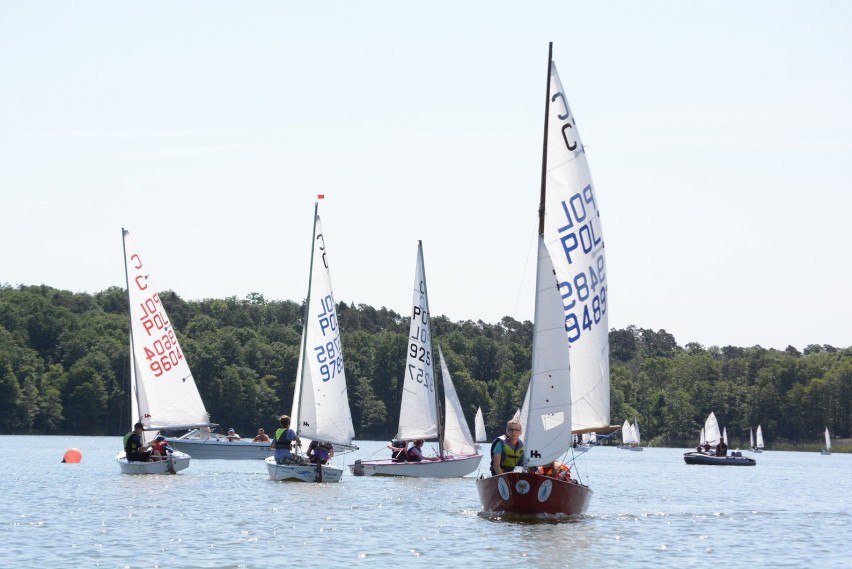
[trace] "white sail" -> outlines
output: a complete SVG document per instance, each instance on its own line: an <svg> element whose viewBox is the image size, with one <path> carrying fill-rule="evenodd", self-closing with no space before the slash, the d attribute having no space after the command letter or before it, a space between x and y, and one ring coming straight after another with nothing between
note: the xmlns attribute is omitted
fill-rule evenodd
<svg viewBox="0 0 852 569"><path fill-rule="evenodd" d="M530 465L535 466L546 464L560 457L571 444L572 423L570 349L568 337L565 333L565 319L562 307L562 299L557 283L551 258L542 238L540 236L538 250L538 268L536 284L535 318L533 333L533 346L531 378L527 394L528 399L524 440L528 454Z"/></svg>
<svg viewBox="0 0 852 569"><path fill-rule="evenodd" d="M628 445L633 443L633 435L632 426L629 421L625 420L622 426L621 433L622 431L622 445Z"/></svg>
<svg viewBox="0 0 852 569"><path fill-rule="evenodd" d="M574 431L609 426L610 398L608 320L608 286L605 256L598 203L595 196L585 152L555 66L551 62L550 97L547 139L546 197L544 231L545 243L553 261L564 311L563 323L571 344L570 352L572 405L571 419Z"/></svg>
<svg viewBox="0 0 852 569"><path fill-rule="evenodd" d="M728 443L728 439L727 435L726 426L723 430L722 439L727 446Z"/></svg>
<svg viewBox="0 0 852 569"><path fill-rule="evenodd" d="M721 437L717 420L714 413L712 411L706 420L704 429L705 433L705 440L711 445L717 445Z"/></svg>
<svg viewBox="0 0 852 569"><path fill-rule="evenodd" d="M760 424L757 428L756 433L756 448L761 449L765 448L764 447L764 442L761 425Z"/></svg>
<svg viewBox="0 0 852 569"><path fill-rule="evenodd" d="M750 439L749 448L754 448L754 440L753 429L750 428Z"/></svg>
<svg viewBox="0 0 852 569"><path fill-rule="evenodd" d="M705 433L704 427L702 427L700 432L699 445L703 445L706 442Z"/></svg>
<svg viewBox="0 0 852 569"><path fill-rule="evenodd" d="M828 428L826 428L824 434L825 440L826 450L830 450L831 448L831 441L830 434Z"/></svg>
<svg viewBox="0 0 852 569"><path fill-rule="evenodd" d="M440 346L439 347L439 355L441 366L442 383L445 397L445 413L443 439L443 447L446 452L456 455L476 455L476 448L468 426L466 422L460 402L456 392Z"/></svg>
<svg viewBox="0 0 852 569"><path fill-rule="evenodd" d="M170 429L174 430L210 426L209 418L180 344L148 271L127 230L122 229L123 236L130 319L131 393L131 424L141 420L146 431L146 442L156 435L157 430Z"/></svg>
<svg viewBox="0 0 852 569"><path fill-rule="evenodd" d="M419 242L413 292L413 298L405 374L398 431L395 437L399 440L434 439L438 437L438 414L437 410L435 376L431 350L432 348L428 302L422 246Z"/></svg>
<svg viewBox="0 0 852 569"><path fill-rule="evenodd" d="M639 445L641 441L640 431L639 429L638 422L636 422L632 424L632 431L634 443L637 445Z"/></svg>
<svg viewBox="0 0 852 569"><path fill-rule="evenodd" d="M483 413L481 407L478 407L475 417L475 442L479 443L487 441L487 437Z"/></svg>
<svg viewBox="0 0 852 569"><path fill-rule="evenodd" d="M341 339L330 275L327 246L319 215L315 215L311 273L298 375L297 386L293 402L298 404L292 419L299 435L314 440L319 440L341 445L350 445L355 434L348 399Z"/></svg>

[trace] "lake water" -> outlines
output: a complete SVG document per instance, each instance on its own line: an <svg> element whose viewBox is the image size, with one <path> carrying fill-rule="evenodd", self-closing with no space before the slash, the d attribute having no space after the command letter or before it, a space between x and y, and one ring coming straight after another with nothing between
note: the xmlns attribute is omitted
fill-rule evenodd
<svg viewBox="0 0 852 569"><path fill-rule="evenodd" d="M0 449L6 458L0 477L3 567L385 567L402 563L407 567L649 567L672 566L767 567L850 567L852 524L852 455L781 452L756 453L757 467L687 466L681 458L686 449L646 449L640 453L598 446L578 459L579 475L595 491L587 515L560 521L509 521L482 515L473 477L452 480L355 477L346 472L339 485L270 482L263 461L194 460L188 469L175 476L122 476L113 458L121 446L120 438L0 436ZM386 456L385 442L359 441L360 451L335 458L335 465L350 464L356 459ZM84 457L80 464L61 464L66 448L80 448Z"/></svg>

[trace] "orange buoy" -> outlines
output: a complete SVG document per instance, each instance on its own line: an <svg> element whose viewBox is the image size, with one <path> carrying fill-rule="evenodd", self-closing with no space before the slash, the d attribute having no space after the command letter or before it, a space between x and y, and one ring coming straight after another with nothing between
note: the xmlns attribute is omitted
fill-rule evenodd
<svg viewBox="0 0 852 569"><path fill-rule="evenodd" d="M63 458L63 463L77 463L81 462L82 454L80 450L76 448L71 448L66 451Z"/></svg>

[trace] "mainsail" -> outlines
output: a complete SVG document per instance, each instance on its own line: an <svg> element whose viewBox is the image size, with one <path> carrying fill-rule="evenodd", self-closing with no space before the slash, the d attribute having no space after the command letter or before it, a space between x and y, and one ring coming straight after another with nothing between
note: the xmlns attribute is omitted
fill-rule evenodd
<svg viewBox="0 0 852 569"><path fill-rule="evenodd" d="M487 442L487 437L485 423L483 413L481 407L478 407L475 417L475 441L478 443Z"/></svg>
<svg viewBox="0 0 852 569"><path fill-rule="evenodd" d="M704 430L706 442L712 445L717 445L721 437L717 420L714 413L711 412L705 422Z"/></svg>
<svg viewBox="0 0 852 569"><path fill-rule="evenodd" d="M544 240L552 261L564 311L563 324L570 342L571 387L572 403L571 419L573 431L593 430L609 425L610 411L608 288L604 243L602 234L599 207L594 191L584 148L554 63L551 62L546 140L546 170L543 182L546 192L544 228Z"/></svg>
<svg viewBox="0 0 852 569"><path fill-rule="evenodd" d="M354 431L348 399L340 332L331 282L327 249L317 205L315 209L315 216L309 287L302 341L293 406L292 422L300 436L344 446L350 445L354 436Z"/></svg>
<svg viewBox="0 0 852 569"><path fill-rule="evenodd" d="M122 229L130 317L131 397L132 422L142 421L146 434L146 440L152 439L158 430L177 430L212 426L189 367L173 327L145 265L127 230Z"/></svg>
<svg viewBox="0 0 852 569"><path fill-rule="evenodd" d="M397 440L438 439L438 411L430 326L430 318L422 246L419 242L417 257L406 365L398 430L396 436Z"/></svg>

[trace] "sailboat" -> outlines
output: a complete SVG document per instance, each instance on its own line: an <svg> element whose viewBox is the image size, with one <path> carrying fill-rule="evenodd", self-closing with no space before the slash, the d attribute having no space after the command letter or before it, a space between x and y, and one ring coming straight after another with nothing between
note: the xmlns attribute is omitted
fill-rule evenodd
<svg viewBox="0 0 852 569"><path fill-rule="evenodd" d="M299 360L291 416L291 425L306 446L307 439L331 443L336 451L357 449L352 443L354 431L348 399L340 332L330 277L327 248L316 201L314 214L309 279ZM344 470L330 462L320 466L297 461L293 464L278 464L272 455L265 460L270 479L282 481L325 482L340 482Z"/></svg>
<svg viewBox="0 0 852 569"><path fill-rule="evenodd" d="M398 429L395 439L400 441L429 440L438 439L439 451L437 457L417 462L396 462L390 459L382 460L359 460L350 466L352 473L359 476L379 475L384 476L432 477L444 478L462 477L472 472L479 466L481 459L469 430L440 346L439 355L445 399L445 419L443 429L440 428L440 407L438 401L438 388L435 376L431 337L430 318L422 242L418 242L411 323Z"/></svg>
<svg viewBox="0 0 852 569"><path fill-rule="evenodd" d="M628 449L634 442L634 435L631 423L627 420L625 420L621 428L622 439L622 443L617 448Z"/></svg>
<svg viewBox="0 0 852 569"><path fill-rule="evenodd" d="M606 430L609 426L609 360L606 264L600 217L585 152L553 61L551 43L549 47L540 199L539 203L537 268L531 376L520 416L528 466L545 466L564 456L572 446L572 434ZM586 512L593 491L586 485L529 472L506 472L476 480L479 497L485 512L504 512L523 515L571 515Z"/></svg>
<svg viewBox="0 0 852 569"><path fill-rule="evenodd" d="M634 451L642 451L643 449L640 444L641 442L641 438L639 426L637 421L631 425L632 431L632 437L634 442L635 443L631 445L629 450Z"/></svg>
<svg viewBox="0 0 852 569"><path fill-rule="evenodd" d="M685 463L691 465L717 465L740 466L752 466L756 465L756 461L752 458L744 457L738 451L726 456L716 456L714 450L709 452L699 451L694 451L688 452L683 455ZM708 444L712 447L714 447L727 436L720 433L718 422L713 412L711 412L705 422L703 433L704 444Z"/></svg>
<svg viewBox="0 0 852 569"><path fill-rule="evenodd" d="M825 441L825 449L822 449L821 452L822 455L831 455L831 441L830 434L828 428L826 428L824 433Z"/></svg>
<svg viewBox="0 0 852 569"><path fill-rule="evenodd" d="M475 443L480 443L487 442L487 437L483 413L481 407L478 407L475 416Z"/></svg>
<svg viewBox="0 0 852 569"><path fill-rule="evenodd" d="M749 449L751 449L753 451L755 447L754 444L754 438L753 429L750 428L750 434L749 432L750 438Z"/></svg>
<svg viewBox="0 0 852 569"><path fill-rule="evenodd" d="M122 233L130 324L130 416L131 430L137 421L144 425L143 443L149 443L157 436L159 430L210 427L209 419L172 325L144 264L127 230L122 228ZM128 461L123 450L115 457L123 474L172 474L187 468L190 463L190 455L179 451L168 454L167 460L152 462Z"/></svg>
<svg viewBox="0 0 852 569"><path fill-rule="evenodd" d="M761 425L758 425L755 435L755 445L752 452L758 453L762 453L764 446L764 440Z"/></svg>

